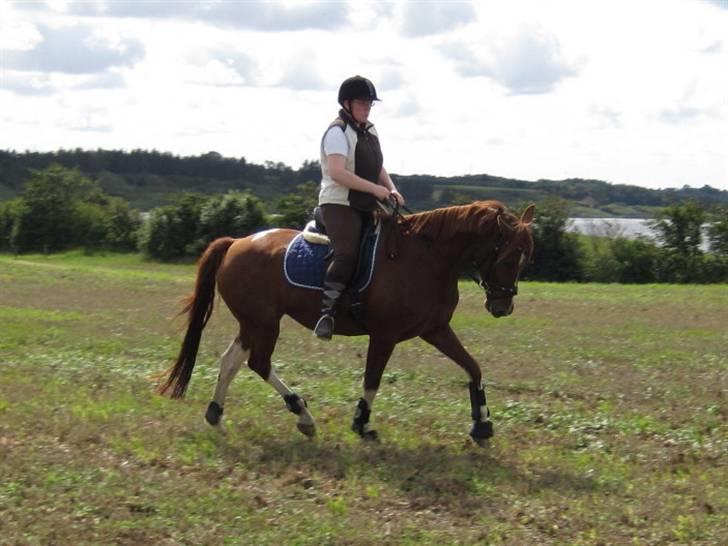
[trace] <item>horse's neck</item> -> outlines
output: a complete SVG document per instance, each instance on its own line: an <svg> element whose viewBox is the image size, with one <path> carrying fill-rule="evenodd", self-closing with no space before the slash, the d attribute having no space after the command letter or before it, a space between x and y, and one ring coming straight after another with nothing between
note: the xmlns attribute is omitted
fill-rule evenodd
<svg viewBox="0 0 728 546"><path fill-rule="evenodd" d="M434 239L432 245L433 249L449 263L456 265L465 255L469 253L473 245L473 238L472 234L464 233L458 233L446 238L442 238Z"/></svg>
<svg viewBox="0 0 728 546"><path fill-rule="evenodd" d="M469 262L472 258L473 236L466 233L460 233L446 238L440 237L435 237L425 234L404 234L400 233L400 238L401 244L408 245L412 244L421 247L426 246L428 250L422 250L427 253L428 258L439 264L438 269L444 273L449 272L456 276Z"/></svg>
<svg viewBox="0 0 728 546"><path fill-rule="evenodd" d="M426 238L433 254L443 263L443 268L457 275L472 262L475 249L477 245L494 236L497 229L497 221L494 215L492 225L488 223L484 225L482 216L476 216L463 207L454 207L446 209L440 209L419 215L414 220L413 236L420 238Z"/></svg>

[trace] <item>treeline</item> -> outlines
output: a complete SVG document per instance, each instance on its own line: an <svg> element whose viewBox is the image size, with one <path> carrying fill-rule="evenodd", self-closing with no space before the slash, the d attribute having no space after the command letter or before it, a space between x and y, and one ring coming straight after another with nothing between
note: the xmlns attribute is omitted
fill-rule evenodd
<svg viewBox="0 0 728 546"><path fill-rule="evenodd" d="M172 204L156 207L146 214L134 209L123 199L107 195L97 182L84 176L76 169L68 169L58 164L34 171L17 198L0 202L0 251L20 253L35 252L51 253L79 247L91 252L103 250L141 252L151 259L178 260L197 256L214 239L226 235L240 237L269 226L298 227L303 225L317 201L317 185L309 183L296 186L295 192L271 203L271 210L267 210L262 200L248 191L230 190L222 194L180 193Z"/></svg>
<svg viewBox="0 0 728 546"><path fill-rule="evenodd" d="M618 234L612 237L585 236L568 231L568 205L561 199L548 199L538 205L534 233L535 250L533 262L526 271L524 279L566 282L665 283L728 283L728 206L720 205L706 208L694 201L687 201L664 207L650 223L656 241L643 237L628 239ZM702 252L705 228L709 252Z"/></svg>
<svg viewBox="0 0 728 546"><path fill-rule="evenodd" d="M230 190L247 190L266 201L276 200L294 192L296 186L308 182L319 182L320 168L317 161L308 161L296 170L280 162L250 163L243 157L235 158L224 157L216 152L184 157L152 150L136 150L129 152L117 150L86 150L76 149L51 152L30 152L0 151L0 199L16 197L33 170L42 170L53 164L80 171L83 175L96 181L105 193L123 198L135 208L146 211L160 205L171 204L181 192L220 193ZM570 203L570 216L652 216L653 210L690 199L706 207L718 203L728 204L728 192L709 187L655 190L629 185L614 185L603 181L579 179L526 181L482 174L469 176L439 177L427 175L393 176L395 182L407 197L410 207L419 210L489 198L510 202L524 201L537 202L556 195Z"/></svg>
<svg viewBox="0 0 728 546"><path fill-rule="evenodd" d="M268 227L302 228L317 201L318 184L309 182L296 186L292 192L274 201L264 201L249 191L231 190L220 194L180 193L174 202L142 214L123 199L106 194L97 182L82 175L79 170L52 165L44 169L34 171L17 198L0 203L0 251L49 253L79 247L91 252L107 250L137 252L155 260L181 260L197 257L212 240L225 235L240 237ZM535 248L534 261L525 272L526 279L553 281L644 283L660 282L689 283L728 282L728 206L722 205L707 208L694 201L676 203L663 208L651 225L659 244L647 239L603 238L582 236L568 231L569 203L559 198L548 198L538 203L534 228ZM707 233L710 252L702 252L704 224L708 226Z"/></svg>

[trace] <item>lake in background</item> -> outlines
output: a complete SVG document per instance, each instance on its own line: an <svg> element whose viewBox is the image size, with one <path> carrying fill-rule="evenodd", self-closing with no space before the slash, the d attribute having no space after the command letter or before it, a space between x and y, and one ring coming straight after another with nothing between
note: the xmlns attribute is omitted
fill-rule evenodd
<svg viewBox="0 0 728 546"><path fill-rule="evenodd" d="M634 239L640 236L644 236L654 241L655 235L648 225L649 219L627 218L570 218L567 227L567 231L576 232L587 235L592 235L612 238L620 236L629 239ZM706 229L707 225L703 225L702 234L702 242L700 247L703 252L709 251L709 242Z"/></svg>
<svg viewBox="0 0 728 546"><path fill-rule="evenodd" d="M633 239L640 235L646 236L654 239L654 235L648 224L649 220L645 219L631 218L571 218L566 230L581 233L587 235L591 235L611 237L621 236L629 239Z"/></svg>

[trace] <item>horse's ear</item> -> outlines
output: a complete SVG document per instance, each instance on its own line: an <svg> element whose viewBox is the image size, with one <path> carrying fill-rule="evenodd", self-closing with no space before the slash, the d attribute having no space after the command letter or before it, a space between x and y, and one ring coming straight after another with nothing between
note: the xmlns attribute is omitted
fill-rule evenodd
<svg viewBox="0 0 728 546"><path fill-rule="evenodd" d="M523 224L527 225L532 223L534 218L535 210L535 205L531 204L524 211L521 217L520 222Z"/></svg>

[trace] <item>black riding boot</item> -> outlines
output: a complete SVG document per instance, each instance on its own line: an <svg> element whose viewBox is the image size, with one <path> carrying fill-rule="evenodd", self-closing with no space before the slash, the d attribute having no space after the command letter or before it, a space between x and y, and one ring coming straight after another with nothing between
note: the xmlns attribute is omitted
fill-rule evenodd
<svg viewBox="0 0 728 546"><path fill-rule="evenodd" d="M334 318L337 304L340 297L345 288L344 283L325 281L322 302L321 316L314 329L314 334L321 339L326 340L331 340L334 330L335 323Z"/></svg>

